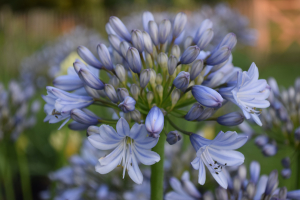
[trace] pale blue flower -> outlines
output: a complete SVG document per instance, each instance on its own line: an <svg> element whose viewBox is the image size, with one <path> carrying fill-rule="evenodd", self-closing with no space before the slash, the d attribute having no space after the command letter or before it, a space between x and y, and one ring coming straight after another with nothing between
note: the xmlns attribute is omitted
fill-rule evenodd
<svg viewBox="0 0 300 200"><path fill-rule="evenodd" d="M270 90L266 80L262 79L258 80L259 74L258 69L254 62L252 64L247 72L240 73L240 72L237 73L238 79L235 85L230 87L222 88L218 92L226 99L231 101L237 105L241 108L244 114L247 119L252 118L258 125L262 125L261 121L257 115L261 113L255 108L266 108L270 106L270 102L266 100L270 94Z"/></svg>
<svg viewBox="0 0 300 200"><path fill-rule="evenodd" d="M138 161L146 165L152 165L160 160L160 156L156 153L150 150L158 143L158 138L147 137L148 133L144 124L134 124L132 128L130 129L129 125L124 118L120 118L116 126L117 133L111 126L105 125L101 125L99 128L99 134L91 134L88 138L91 143L95 148L103 150L107 150L114 149L111 153L106 156L100 158L97 166L96 167L96 171L101 174L107 174L119 165L123 166L123 179L125 175L125 171L128 171L129 176L135 183L140 184L143 182L143 176L138 165Z"/></svg>
<svg viewBox="0 0 300 200"><path fill-rule="evenodd" d="M193 146L197 152L197 156L191 163L194 169L199 170L198 182L202 185L205 183L206 177L206 173L204 165L208 168L210 172L215 179L223 188L227 189L228 183L226 177L222 172L222 168L226 166L236 166L241 165L244 161L244 155L237 151L233 150L239 148L246 143L248 136L240 136L235 132L229 131L225 133L221 131L214 140L205 139L199 135L193 134L189 137Z"/></svg>
<svg viewBox="0 0 300 200"><path fill-rule="evenodd" d="M217 108L222 106L223 99L221 95L216 91L215 90L205 86L200 85L196 85L192 87L192 93L195 98L201 105L211 108Z"/></svg>

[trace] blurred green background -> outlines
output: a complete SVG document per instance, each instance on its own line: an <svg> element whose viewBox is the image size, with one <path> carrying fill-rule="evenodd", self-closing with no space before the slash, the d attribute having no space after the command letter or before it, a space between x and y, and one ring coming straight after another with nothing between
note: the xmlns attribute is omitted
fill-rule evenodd
<svg viewBox="0 0 300 200"><path fill-rule="evenodd" d="M114 15L120 18L139 12L147 10L154 12L168 11L173 12L187 12L200 9L203 4L215 5L220 2L225 2L249 18L251 28L257 29L259 38L255 46L237 47L233 53L233 64L247 70L254 61L260 70L260 78L275 77L279 85L286 87L294 84L294 79L300 75L300 23L295 18L300 16L300 10L293 8L277 9L292 25L284 25L278 20L269 17L273 13L261 12L265 5L271 5L273 1L246 0L241 1L235 0L226 1L210 0L205 1L189 0L99 0L63 0L1 0L0 5L0 56L1 66L0 81L6 84L12 79L18 79L22 60L31 55L53 41L58 37L69 32L78 25L96 30L105 40L107 35L104 28L110 16ZM38 114L38 121L36 126L24 132L17 142L16 152L10 152L19 159L12 161L21 165L16 164L11 167L17 173L14 180L17 199L22 199L20 182L21 177L30 175L31 188L34 200L38 198L38 192L46 189L49 185L47 174L65 165L68 157L77 152L81 143L81 138L85 138L85 133L79 133L69 130L66 126L60 131L56 131L59 125L43 123L44 114L42 110ZM245 154L247 167L252 160L257 160L261 163L262 173L268 174L274 168L281 172L282 167L279 161L285 156L289 156L293 153L289 148L279 152L275 157L265 158L251 141L240 150ZM295 175L284 181L280 176L280 186L286 185L288 189L295 189ZM41 94L46 94L46 89L38 91L36 97L42 101ZM215 127L215 133L222 127ZM187 122L182 126L191 127ZM24 167L21 163L28 163ZM296 171L295 164L292 170ZM289 33L284 33L287 28Z"/></svg>

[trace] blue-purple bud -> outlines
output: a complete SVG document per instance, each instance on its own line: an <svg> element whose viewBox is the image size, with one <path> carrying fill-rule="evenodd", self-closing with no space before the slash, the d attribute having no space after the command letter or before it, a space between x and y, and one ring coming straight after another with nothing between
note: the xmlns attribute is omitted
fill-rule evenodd
<svg viewBox="0 0 300 200"><path fill-rule="evenodd" d="M117 64L115 68L115 70L117 77L121 80L119 81L124 82L126 79L126 71L124 67L122 66L124 65Z"/></svg>
<svg viewBox="0 0 300 200"><path fill-rule="evenodd" d="M142 71L140 75L140 86L141 88L145 88L149 82L150 80L151 75L150 77L151 70L149 69L146 69L142 70Z"/></svg>
<svg viewBox="0 0 300 200"><path fill-rule="evenodd" d="M119 46L120 52L123 57L126 58L126 54L128 50L128 49L130 46L130 44L128 42L124 41L122 41Z"/></svg>
<svg viewBox="0 0 300 200"><path fill-rule="evenodd" d="M133 45L141 54L144 50L144 40L142 31L138 30L139 29L135 29L131 31L132 43Z"/></svg>
<svg viewBox="0 0 300 200"><path fill-rule="evenodd" d="M179 89L183 90L187 89L187 88L189 84L190 78L190 74L188 72L182 71L181 71L174 80L173 83L174 86Z"/></svg>
<svg viewBox="0 0 300 200"><path fill-rule="evenodd" d="M224 62L228 59L231 54L231 49L227 46L223 46L213 51L206 61L207 65L217 65Z"/></svg>
<svg viewBox="0 0 300 200"><path fill-rule="evenodd" d="M135 110L135 106L136 102L132 97L128 96L127 95L124 99L124 101L119 104L118 107L125 113L131 112L131 111Z"/></svg>
<svg viewBox="0 0 300 200"><path fill-rule="evenodd" d="M185 13L181 12L177 14L174 20L173 25L173 38L177 38L181 34L185 27L187 22L187 17Z"/></svg>
<svg viewBox="0 0 300 200"><path fill-rule="evenodd" d="M158 36L160 44L164 44L167 40L171 32L172 26L170 21L166 19L162 20L159 24L158 31Z"/></svg>
<svg viewBox="0 0 300 200"><path fill-rule="evenodd" d="M104 83L89 70L84 64L79 61L77 61L73 63L74 68L81 80L88 86L92 88L97 90L101 90L104 89Z"/></svg>
<svg viewBox="0 0 300 200"><path fill-rule="evenodd" d="M202 113L204 109L202 105L201 107L201 104L197 103L195 103L188 112L185 116L185 118L187 121L191 121L195 120L200 117L200 116Z"/></svg>
<svg viewBox="0 0 300 200"><path fill-rule="evenodd" d="M181 52L180 47L177 45L173 45L173 46L171 50L171 55L173 55L177 57L177 59L179 59Z"/></svg>
<svg viewBox="0 0 300 200"><path fill-rule="evenodd" d="M150 36L146 31L142 31L143 38L144 42L144 46L146 50L149 54L152 54L153 52L153 46L152 41Z"/></svg>
<svg viewBox="0 0 300 200"><path fill-rule="evenodd" d="M209 118L215 113L215 109L213 108L205 108L204 110L197 119L197 121L203 121Z"/></svg>
<svg viewBox="0 0 300 200"><path fill-rule="evenodd" d="M179 141L181 140L181 135L179 135L177 131L170 131L167 135L166 141L171 145L175 144Z"/></svg>
<svg viewBox="0 0 300 200"><path fill-rule="evenodd" d="M219 45L218 46L219 48L223 46L227 46L231 51L234 48L237 42L236 35L233 33L228 33L223 39Z"/></svg>
<svg viewBox="0 0 300 200"><path fill-rule="evenodd" d="M273 156L277 153L277 147L275 145L271 144L267 144L263 146L262 152L264 155L268 157Z"/></svg>
<svg viewBox="0 0 300 200"><path fill-rule="evenodd" d="M295 130L294 134L295 140L299 141L300 139L300 127L299 127Z"/></svg>
<svg viewBox="0 0 300 200"><path fill-rule="evenodd" d="M197 46L202 50L210 43L214 35L214 33L212 29L207 29L207 30L203 32L199 39L197 43Z"/></svg>
<svg viewBox="0 0 300 200"><path fill-rule="evenodd" d="M98 57L99 55L100 60L106 69L111 71L112 69L113 71L113 65L110 54L107 48L104 44L99 44L97 47Z"/></svg>
<svg viewBox="0 0 300 200"><path fill-rule="evenodd" d="M117 17L113 16L111 16L109 20L109 22L114 31L122 38L129 42L131 42L131 36L128 30L121 20Z"/></svg>
<svg viewBox="0 0 300 200"><path fill-rule="evenodd" d="M151 37L152 41L153 42L155 46L159 45L158 32L158 27L155 21L149 21L148 28L148 32Z"/></svg>
<svg viewBox="0 0 300 200"><path fill-rule="evenodd" d="M208 19L205 19L201 24L195 35L193 40L195 44L197 44L202 34L208 29L212 29L213 25L212 21Z"/></svg>
<svg viewBox="0 0 300 200"><path fill-rule="evenodd" d="M252 161L250 165L250 179L252 183L256 184L259 178L260 174L260 164L256 161Z"/></svg>
<svg viewBox="0 0 300 200"><path fill-rule="evenodd" d="M142 21L143 19L143 27L146 32L150 32L149 31L148 27L149 21L154 21L154 18L151 12L147 11L146 10L143 14Z"/></svg>
<svg viewBox="0 0 300 200"><path fill-rule="evenodd" d="M261 136L257 136L255 139L255 143L258 147L262 147L268 143L269 139L268 137L264 135L259 135Z"/></svg>
<svg viewBox="0 0 300 200"><path fill-rule="evenodd" d="M80 78L76 75L62 75L64 76L60 76L54 79L53 82L54 87L56 87L63 90L68 91L70 91L78 89L82 87L83 87L83 83Z"/></svg>
<svg viewBox="0 0 300 200"><path fill-rule="evenodd" d="M95 135L99 134L99 127L97 126L89 126L87 129L87 135L89 136L94 135L97 134Z"/></svg>
<svg viewBox="0 0 300 200"><path fill-rule="evenodd" d="M121 42L118 36L111 34L109 34L108 37L109 42L114 49L119 53L121 53L120 46Z"/></svg>
<svg viewBox="0 0 300 200"><path fill-rule="evenodd" d="M125 97L129 96L129 93L127 89L125 88L118 88L117 90L117 94L120 101L120 102L124 101Z"/></svg>
<svg viewBox="0 0 300 200"><path fill-rule="evenodd" d="M128 62L130 69L135 73L140 73L142 66L141 59L139 53L137 49L133 47L129 47L126 54L126 58Z"/></svg>
<svg viewBox="0 0 300 200"><path fill-rule="evenodd" d="M167 70L168 58L167 54L163 52L161 52L157 57L157 62L162 69L164 71L166 71Z"/></svg>
<svg viewBox="0 0 300 200"><path fill-rule="evenodd" d="M191 46L187 48L183 53L180 59L180 63L183 64L189 64L193 62L198 56L200 52L200 48L197 46Z"/></svg>
<svg viewBox="0 0 300 200"><path fill-rule="evenodd" d="M291 169L289 168L285 168L287 169L282 169L281 174L284 179L289 179L291 175Z"/></svg>
<svg viewBox="0 0 300 200"><path fill-rule="evenodd" d="M105 84L105 85L104 89L107 96L112 102L117 103L118 101L118 97L116 92L113 86L109 84Z"/></svg>
<svg viewBox="0 0 300 200"><path fill-rule="evenodd" d="M148 114L146 118L145 123L146 128L149 133L149 137L152 137L157 138L161 132L164 126L164 116L162 112L158 107L154 106L155 107L152 107Z"/></svg>
<svg viewBox="0 0 300 200"><path fill-rule="evenodd" d="M170 75L173 75L176 69L178 61L177 57L173 55L171 55L168 60L168 65L167 63L168 67L168 71Z"/></svg>
<svg viewBox="0 0 300 200"><path fill-rule="evenodd" d="M289 157L286 157L282 159L281 162L283 167L286 168L290 168L290 166L291 162Z"/></svg>
<svg viewBox="0 0 300 200"><path fill-rule="evenodd" d="M132 95L135 100L139 100L138 99L140 93L140 89L136 84L132 84L130 88L130 91Z"/></svg>
<svg viewBox="0 0 300 200"><path fill-rule="evenodd" d="M274 170L269 174L267 183L265 191L265 195L269 195L272 194L277 187L278 185L278 171L276 170Z"/></svg>
<svg viewBox="0 0 300 200"><path fill-rule="evenodd" d="M130 113L131 120L132 118L135 122L140 123L141 123L141 114L138 110L134 109L136 110L130 112Z"/></svg>
<svg viewBox="0 0 300 200"><path fill-rule="evenodd" d="M102 63L94 56L90 50L83 46L79 46L77 49L77 52L80 57L89 65L99 69L103 68L102 67Z"/></svg>
<svg viewBox="0 0 300 200"><path fill-rule="evenodd" d="M75 121L82 124L94 125L98 124L98 120L99 118L92 112L87 109L73 109L70 114L71 118Z"/></svg>
<svg viewBox="0 0 300 200"><path fill-rule="evenodd" d="M278 97L280 94L280 93L277 82L273 77L270 77L268 80L268 84L271 88L271 90L275 95L276 96Z"/></svg>
<svg viewBox="0 0 300 200"><path fill-rule="evenodd" d="M87 128L91 125L79 123L75 121L74 121L70 123L69 122L68 127L69 129L79 131L83 130L87 130Z"/></svg>
<svg viewBox="0 0 300 200"><path fill-rule="evenodd" d="M229 113L224 115L217 118L217 122L222 125L225 126L236 126L240 124L244 121L244 117L241 113L237 112L231 112L233 113Z"/></svg>
<svg viewBox="0 0 300 200"><path fill-rule="evenodd" d="M197 79L196 78L201 72L203 68L203 60L199 59L195 61L194 61L191 68L190 75L191 80Z"/></svg>
<svg viewBox="0 0 300 200"><path fill-rule="evenodd" d="M213 108L217 108L222 106L223 99L221 95L216 91L208 87L200 85L196 85L192 87L192 93L196 100L202 105L206 107Z"/></svg>

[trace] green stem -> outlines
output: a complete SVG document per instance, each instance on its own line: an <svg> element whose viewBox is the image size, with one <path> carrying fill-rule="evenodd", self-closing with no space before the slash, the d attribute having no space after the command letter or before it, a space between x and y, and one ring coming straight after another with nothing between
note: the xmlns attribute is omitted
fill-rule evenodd
<svg viewBox="0 0 300 200"><path fill-rule="evenodd" d="M295 169L297 169L296 182L297 180L296 184L297 188L300 188L300 169L299 171L300 167L300 144L299 142L298 149L299 150L296 150L298 154L297 157L297 168Z"/></svg>
<svg viewBox="0 0 300 200"><path fill-rule="evenodd" d="M164 144L166 139L166 135L164 134L160 134L160 136L159 140L157 144L152 150L160 155L160 161L151 166L151 200L163 200L163 187L164 171L164 167L163 169L164 163Z"/></svg>
<svg viewBox="0 0 300 200"><path fill-rule="evenodd" d="M172 122L170 118L166 116L166 118L171 125L172 126L177 130L184 134L189 135L189 136L193 134L194 133L190 132L184 130L180 128L176 125L174 125L176 124Z"/></svg>

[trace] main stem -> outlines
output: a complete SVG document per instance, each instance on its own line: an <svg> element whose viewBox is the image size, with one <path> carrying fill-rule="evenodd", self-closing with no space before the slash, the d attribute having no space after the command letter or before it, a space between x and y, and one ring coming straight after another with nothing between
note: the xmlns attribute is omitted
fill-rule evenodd
<svg viewBox="0 0 300 200"><path fill-rule="evenodd" d="M151 200L163 200L163 186L164 170L163 165L164 167L164 144L166 139L166 135L163 133L161 133L160 136L159 140L157 144L152 150L160 155L160 161L155 164L151 166Z"/></svg>

